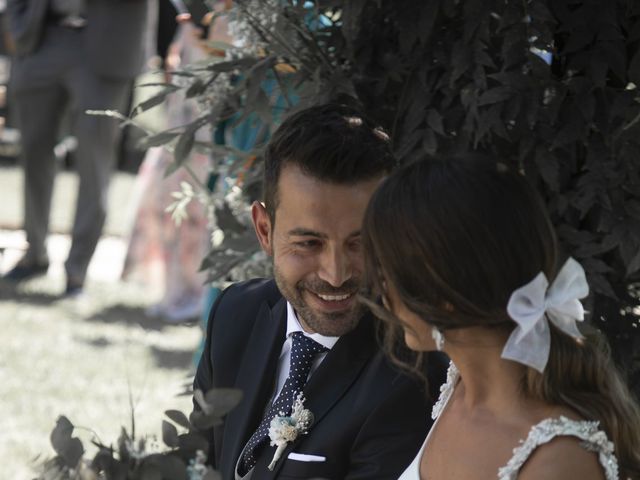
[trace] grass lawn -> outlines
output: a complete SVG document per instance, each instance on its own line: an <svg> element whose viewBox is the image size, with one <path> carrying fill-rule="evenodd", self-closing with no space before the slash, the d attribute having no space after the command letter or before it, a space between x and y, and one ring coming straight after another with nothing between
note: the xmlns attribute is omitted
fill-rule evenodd
<svg viewBox="0 0 640 480"><path fill-rule="evenodd" d="M116 282L93 282L88 285L86 297L75 301L59 300L57 295L62 288L62 281L50 275L17 287L0 282L0 478L21 480L34 478L35 457L54 455L48 437L58 415L64 414L76 425L92 429L77 432L89 453L96 451L89 441L95 433L104 443L115 443L121 427L130 425L130 397L134 405L137 434L155 435L159 438L164 410L174 408L189 413L191 397L178 395L193 376L192 354L200 342L201 332L199 326L173 326L145 317L144 310L151 302L150 296L138 287Z"/></svg>

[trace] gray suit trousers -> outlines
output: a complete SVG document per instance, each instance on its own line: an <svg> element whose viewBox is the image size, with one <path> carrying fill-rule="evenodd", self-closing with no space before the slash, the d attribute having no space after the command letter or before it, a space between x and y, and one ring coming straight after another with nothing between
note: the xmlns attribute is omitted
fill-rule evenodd
<svg viewBox="0 0 640 480"><path fill-rule="evenodd" d="M72 129L78 141L77 166L80 181L72 237L72 245L65 266L69 281L82 283L105 222L109 179L114 165L119 133L117 120L102 116L87 115L84 111L114 109L122 112L125 107L130 87L129 79L102 76L89 67L83 47L83 31L51 25L45 27L41 45L34 53L15 59L12 74L12 89L22 135L24 169L25 173L24 224L29 245L27 259L41 261L47 258L45 242L48 231L52 192L56 168L53 150L58 137L61 120L66 108L71 108L73 122Z"/></svg>

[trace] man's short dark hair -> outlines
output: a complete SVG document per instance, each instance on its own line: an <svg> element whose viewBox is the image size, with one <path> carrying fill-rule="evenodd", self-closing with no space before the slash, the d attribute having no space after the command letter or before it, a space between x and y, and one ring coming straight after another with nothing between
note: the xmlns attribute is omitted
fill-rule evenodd
<svg viewBox="0 0 640 480"><path fill-rule="evenodd" d="M347 185L353 184L387 174L396 166L397 161L392 152L389 137L383 129L356 108L340 104L325 104L304 109L288 117L275 132L266 148L264 156L264 200L269 217L274 223L278 200L278 182L283 166L290 164L297 165L306 174L326 182Z"/></svg>

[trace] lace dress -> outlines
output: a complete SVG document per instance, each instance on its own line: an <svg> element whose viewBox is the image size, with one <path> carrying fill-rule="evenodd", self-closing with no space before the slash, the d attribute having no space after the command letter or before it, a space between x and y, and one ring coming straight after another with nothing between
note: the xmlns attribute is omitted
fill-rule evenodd
<svg viewBox="0 0 640 480"><path fill-rule="evenodd" d="M549 442L557 436L573 436L579 438L583 447L588 450L598 454L599 461L603 468L606 480L618 480L618 466L614 451L614 446L603 431L599 430L597 421L577 421L561 416L557 418L548 418L533 426L530 430L526 440L522 441L513 451L513 455L506 465L500 468L497 474L497 480L516 480L521 468L537 447ZM431 431L433 431L443 410L451 397L459 377L458 369L451 362L447 375L447 382L441 386L439 398L432 410L432 417L435 421ZM414 460L400 477L399 480L420 480L419 472L421 458L430 436L430 432Z"/></svg>

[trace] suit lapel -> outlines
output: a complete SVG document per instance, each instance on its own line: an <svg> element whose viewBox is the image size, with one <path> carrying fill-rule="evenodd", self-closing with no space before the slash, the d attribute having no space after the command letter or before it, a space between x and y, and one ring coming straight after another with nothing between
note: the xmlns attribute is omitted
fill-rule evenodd
<svg viewBox="0 0 640 480"><path fill-rule="evenodd" d="M332 408L343 396L357 379L360 373L375 352L376 344L371 316L364 316L354 330L341 337L309 380L304 389L305 405L314 415L314 424L322 420ZM305 440L303 435L295 441L288 445L272 472L263 478L275 478L282 467L284 460L300 441ZM274 449L266 449L271 456ZM267 462L271 461L270 457Z"/></svg>
<svg viewBox="0 0 640 480"><path fill-rule="evenodd" d="M265 301L259 312L247 344L246 351L239 369L235 387L243 391L243 400L227 417L225 424L225 440L222 447L221 460L223 478L235 478L234 470L238 458L246 443L263 416L265 407L273 390L279 355L285 339L286 327L286 303L283 298L275 304L273 311Z"/></svg>
<svg viewBox="0 0 640 480"><path fill-rule="evenodd" d="M309 380L304 390L306 399L306 407L314 413L315 422L319 422L357 379L360 372L375 351L375 341L370 317L364 317L353 331L341 337Z"/></svg>

